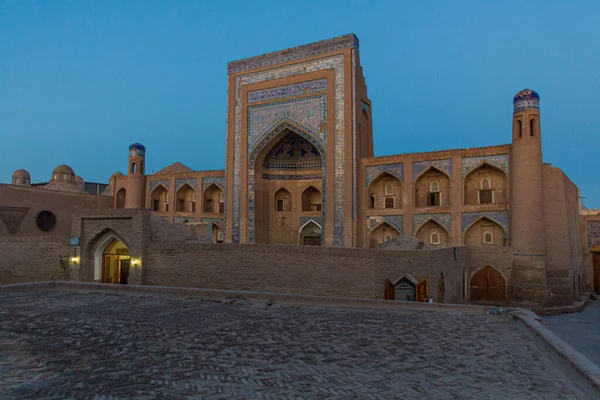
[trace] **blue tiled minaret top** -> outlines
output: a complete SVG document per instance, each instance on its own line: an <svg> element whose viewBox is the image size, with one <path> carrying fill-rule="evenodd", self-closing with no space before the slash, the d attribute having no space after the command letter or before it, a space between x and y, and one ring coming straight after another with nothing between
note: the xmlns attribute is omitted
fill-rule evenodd
<svg viewBox="0 0 600 400"><path fill-rule="evenodd" d="M134 143L129 146L130 156L145 156L145 146L139 143Z"/></svg>
<svg viewBox="0 0 600 400"><path fill-rule="evenodd" d="M530 89L524 89L515 95L513 100L514 108L514 112L526 109L539 109L539 105L540 97L538 93Z"/></svg>

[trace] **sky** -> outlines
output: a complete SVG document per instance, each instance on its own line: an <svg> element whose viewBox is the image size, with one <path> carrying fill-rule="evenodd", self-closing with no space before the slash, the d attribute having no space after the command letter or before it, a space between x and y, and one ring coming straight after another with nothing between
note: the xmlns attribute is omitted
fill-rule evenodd
<svg viewBox="0 0 600 400"><path fill-rule="evenodd" d="M88 182L106 182L114 171L126 172L129 143L142 142L147 148L147 171L160 169L178 160L194 170L224 169L227 86L227 62L355 32L360 40L360 57L373 106L373 128L375 156L505 144L511 141L512 96L526 87L539 92L544 161L562 169L579 187L586 207L600 209L600 1L353 1L312 0L248 1L65 0L57 1L0 0L0 182L9 184L13 170L24 168L31 173L33 182L47 181L56 165L66 163Z"/></svg>

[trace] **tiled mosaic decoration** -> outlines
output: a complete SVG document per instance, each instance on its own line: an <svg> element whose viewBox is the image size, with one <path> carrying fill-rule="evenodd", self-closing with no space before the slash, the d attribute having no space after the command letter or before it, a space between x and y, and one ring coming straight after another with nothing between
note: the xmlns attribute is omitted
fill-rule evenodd
<svg viewBox="0 0 600 400"><path fill-rule="evenodd" d="M292 123L319 139L319 140L326 149L326 136L327 106L326 95L292 100L255 106L248 108L248 151L251 151L264 136L270 132L278 125L284 121Z"/></svg>
<svg viewBox="0 0 600 400"><path fill-rule="evenodd" d="M484 212L462 213L462 230L464 234L470 225L475 222L482 217L485 217L491 220L500 224L504 229L507 235L508 234L509 222L509 216L508 211L494 211L490 212Z"/></svg>
<svg viewBox="0 0 600 400"><path fill-rule="evenodd" d="M356 220L358 215L358 191L357 187L358 175L358 169L357 165L358 159L358 132L357 117L356 113L357 107L356 82L356 71L357 57L356 50L352 49L352 54L352 109L352 125L353 129L352 144L352 180L353 184L352 189L352 221Z"/></svg>
<svg viewBox="0 0 600 400"><path fill-rule="evenodd" d="M513 99L514 109L515 112L520 110L527 109L539 109L539 103L540 99L539 94L534 91L530 89L525 89L518 93Z"/></svg>
<svg viewBox="0 0 600 400"><path fill-rule="evenodd" d="M248 92L248 104L270 100L279 100L300 95L313 94L324 92L327 90L327 79L320 79L318 80L308 81L304 82L256 91Z"/></svg>
<svg viewBox="0 0 600 400"><path fill-rule="evenodd" d="M225 178L219 177L203 177L202 180L202 188L203 192L213 183L220 187L224 192L225 190L225 182L226 184Z"/></svg>
<svg viewBox="0 0 600 400"><path fill-rule="evenodd" d="M452 231L452 221L451 214L414 214L413 217L413 235L417 235L416 234L420 227L427 223L431 219L440 224L450 235Z"/></svg>
<svg viewBox="0 0 600 400"><path fill-rule="evenodd" d="M264 179L271 180L308 180L321 179L322 175L320 174L293 175L287 174L262 174L262 178Z"/></svg>
<svg viewBox="0 0 600 400"><path fill-rule="evenodd" d="M309 141L289 131L269 152L265 158L263 166L268 169L312 170L320 170L322 167L322 156Z"/></svg>
<svg viewBox="0 0 600 400"><path fill-rule="evenodd" d="M370 231L380 224L382 222L387 222L391 226L395 228L400 234L403 234L403 215L387 215L385 216L371 216L367 217L367 227L369 231Z"/></svg>
<svg viewBox="0 0 600 400"><path fill-rule="evenodd" d="M343 183L344 171L344 77L344 55L337 55L316 60L289 65L259 72L236 76L233 89L235 101L234 118L234 144L233 193L232 228L232 240L235 244L240 242L240 214L241 162L242 150L241 146L242 136L242 102L241 93L244 85L295 75L328 69L334 69L334 101L335 107L333 111L334 123L335 144L334 173L335 177L334 188L335 209L334 218L334 246L343 247L344 213L343 205L344 187ZM264 66L276 64L273 60L281 62L281 58L263 57L259 59L244 60L234 63L230 63L230 73L256 68L260 65ZM347 37L340 42L346 49L347 44ZM250 234L250 220L248 242L253 243L253 238ZM290 57L297 57L302 52L294 52ZM250 172L249 179L254 176L254 171ZM249 181L249 186L253 187L254 183ZM248 195L253 197L253 189ZM325 182L323 178L323 188L325 188ZM325 199L325 189L322 195ZM354 35L349 35L354 39Z"/></svg>
<svg viewBox="0 0 600 400"><path fill-rule="evenodd" d="M164 186L167 190L168 192L170 189L170 180L151 180L149 184L149 193L152 193L155 188L159 185L160 185Z"/></svg>
<svg viewBox="0 0 600 400"><path fill-rule="evenodd" d="M480 166L484 162L499 168L504 171L508 176L509 172L509 159L508 154L497 155L485 156L462 158L462 175L464 176L474 169Z"/></svg>
<svg viewBox="0 0 600 400"><path fill-rule="evenodd" d="M378 177L381 173L386 172L398 178L402 183L404 179L404 163L398 163L396 164L388 164L384 165L370 166L366 167L366 186L368 187L372 181Z"/></svg>
<svg viewBox="0 0 600 400"><path fill-rule="evenodd" d="M176 179L175 182L176 192L185 184L187 184L193 188L195 192L197 188L197 179L195 178L185 178L183 179Z"/></svg>
<svg viewBox="0 0 600 400"><path fill-rule="evenodd" d="M305 58L312 57L349 48L359 51L359 39L353 34L346 35L313 43L307 44L284 50L232 62L228 63L228 73L230 74L271 66Z"/></svg>
<svg viewBox="0 0 600 400"><path fill-rule="evenodd" d="M416 180L418 176L432 166L446 173L451 179L452 175L452 159L444 159L442 160L433 160L413 162L413 180Z"/></svg>
<svg viewBox="0 0 600 400"><path fill-rule="evenodd" d="M588 246L590 249L593 245L598 244L600 245L600 221L588 221Z"/></svg>

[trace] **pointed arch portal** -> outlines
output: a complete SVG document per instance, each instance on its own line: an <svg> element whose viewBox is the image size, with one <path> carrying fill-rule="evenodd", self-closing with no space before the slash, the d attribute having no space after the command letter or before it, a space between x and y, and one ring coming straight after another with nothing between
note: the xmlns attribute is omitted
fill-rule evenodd
<svg viewBox="0 0 600 400"><path fill-rule="evenodd" d="M97 246L94 252L94 282L121 284L128 284L129 272L131 262L131 256L130 251L126 245L114 235L111 234L105 237Z"/></svg>

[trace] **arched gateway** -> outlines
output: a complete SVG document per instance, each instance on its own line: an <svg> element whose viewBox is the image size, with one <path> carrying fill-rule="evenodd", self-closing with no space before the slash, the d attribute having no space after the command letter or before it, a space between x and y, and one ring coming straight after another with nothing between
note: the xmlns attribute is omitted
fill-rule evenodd
<svg viewBox="0 0 600 400"><path fill-rule="evenodd" d="M131 256L130 251L126 245L114 235L109 234L99 242L94 251L94 281L97 282L119 284L127 284L131 265Z"/></svg>

